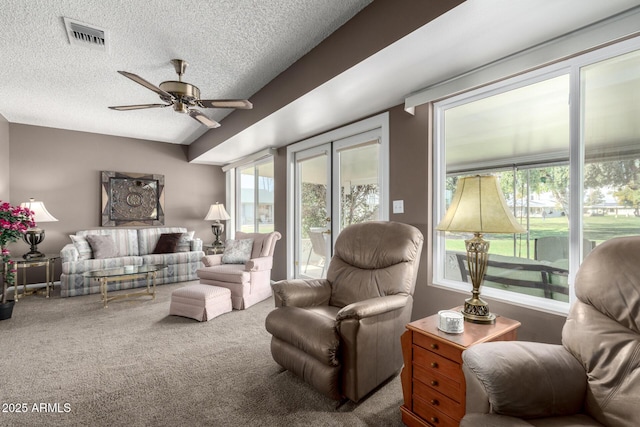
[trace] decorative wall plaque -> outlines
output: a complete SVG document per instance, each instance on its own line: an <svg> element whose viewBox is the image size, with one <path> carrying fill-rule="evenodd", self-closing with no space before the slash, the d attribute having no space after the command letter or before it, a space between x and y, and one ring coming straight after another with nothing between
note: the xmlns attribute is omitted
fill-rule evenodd
<svg viewBox="0 0 640 427"><path fill-rule="evenodd" d="M164 225L164 175L152 174L128 173L108 171L101 171L102 206L102 226L158 225Z"/></svg>

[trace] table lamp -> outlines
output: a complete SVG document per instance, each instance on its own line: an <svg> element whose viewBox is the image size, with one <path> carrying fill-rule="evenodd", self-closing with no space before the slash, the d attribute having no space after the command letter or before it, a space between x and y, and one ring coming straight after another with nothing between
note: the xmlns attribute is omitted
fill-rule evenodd
<svg viewBox="0 0 640 427"><path fill-rule="evenodd" d="M49 213L42 201L36 201L31 197L28 202L21 203L21 207L30 209L34 214L33 216L36 227L28 229L22 236L24 242L30 245L30 251L22 255L24 259L31 259L40 258L45 255L37 250L37 245L43 242L45 237L45 231L37 226L42 222L54 222L58 221L54 216Z"/></svg>
<svg viewBox="0 0 640 427"><path fill-rule="evenodd" d="M221 223L220 220L227 220L231 218L225 209L223 204L217 202L211 205L209 210L204 220L212 220L215 222L211 225L212 229L212 233L214 234L215 238L213 245L216 250L223 247L224 245L220 238L221 235L224 231L224 224Z"/></svg>
<svg viewBox="0 0 640 427"><path fill-rule="evenodd" d="M458 183L452 202L445 215L435 229L440 231L461 232L474 232L474 237L465 241L468 268L473 288L471 298L466 299L462 313L466 320L475 323L491 324L495 322L496 316L489 311L488 304L480 298L480 289L488 262L489 242L483 239L483 233L526 233L525 229L519 224L507 205L496 177L478 175L461 178Z"/></svg>

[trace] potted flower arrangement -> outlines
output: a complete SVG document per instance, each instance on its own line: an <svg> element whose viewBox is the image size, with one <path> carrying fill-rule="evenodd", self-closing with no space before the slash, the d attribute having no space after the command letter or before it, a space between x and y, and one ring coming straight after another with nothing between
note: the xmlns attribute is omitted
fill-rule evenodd
<svg viewBox="0 0 640 427"><path fill-rule="evenodd" d="M11 206L9 203L0 201L0 246L1 250L0 257L2 264L0 267L0 273L2 273L2 293L0 299L0 320L11 318L14 302L13 300L7 302L7 289L9 285L15 285L16 277L16 270L14 265L10 260L10 252L6 246L8 243L17 241L29 228L35 227L35 223L33 219L33 212L29 209L18 206Z"/></svg>

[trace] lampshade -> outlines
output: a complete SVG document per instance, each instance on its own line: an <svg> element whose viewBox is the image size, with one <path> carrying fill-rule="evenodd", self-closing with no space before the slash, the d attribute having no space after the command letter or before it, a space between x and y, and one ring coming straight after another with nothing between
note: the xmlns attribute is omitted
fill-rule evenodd
<svg viewBox="0 0 640 427"><path fill-rule="evenodd" d="M54 222L58 221L54 216L49 213L42 201L36 201L32 198L30 198L29 202L23 202L20 206L24 208L27 208L34 212L34 220L36 223L47 222Z"/></svg>
<svg viewBox="0 0 640 427"><path fill-rule="evenodd" d="M225 209L223 204L220 204L216 202L216 204L212 204L204 220L227 220L231 218Z"/></svg>
<svg viewBox="0 0 640 427"><path fill-rule="evenodd" d="M449 231L483 233L522 233L527 232L517 221L508 207L495 176L483 176L478 175L461 178L458 183L452 202L445 215L436 228L441 231Z"/></svg>

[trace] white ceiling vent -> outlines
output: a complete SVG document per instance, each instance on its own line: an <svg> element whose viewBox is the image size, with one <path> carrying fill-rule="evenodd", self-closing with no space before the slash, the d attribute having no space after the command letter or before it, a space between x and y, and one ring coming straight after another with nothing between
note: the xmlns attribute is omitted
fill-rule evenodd
<svg viewBox="0 0 640 427"><path fill-rule="evenodd" d="M63 17L67 34L71 45L79 45L103 51L108 51L108 32L104 29L77 21L69 18Z"/></svg>

